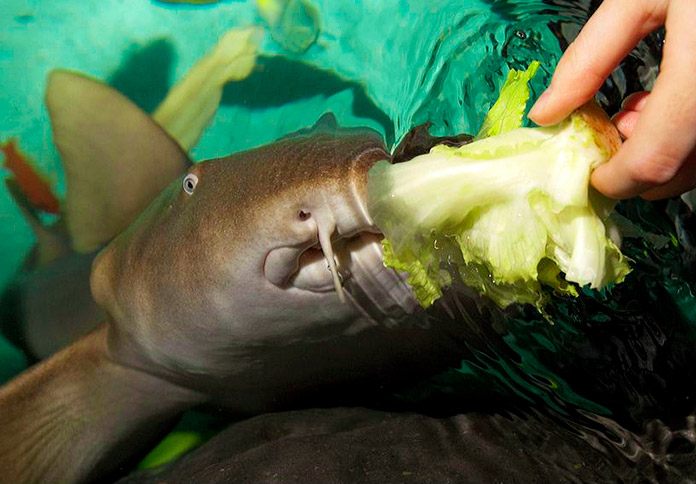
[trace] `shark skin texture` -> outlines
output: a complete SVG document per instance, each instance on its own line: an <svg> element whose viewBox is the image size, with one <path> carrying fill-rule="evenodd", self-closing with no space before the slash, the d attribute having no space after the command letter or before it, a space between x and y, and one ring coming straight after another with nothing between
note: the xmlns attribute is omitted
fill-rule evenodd
<svg viewBox="0 0 696 484"><path fill-rule="evenodd" d="M52 73L47 100L57 146L66 164L69 193L67 221L72 240L83 240L85 252L105 243L91 265L91 294L105 316L105 323L0 388L0 428L5 436L0 443L1 482L101 482L138 456L186 409L205 403L223 407L241 417L270 411L336 403L398 385L405 376L427 375L457 363L465 346L456 321L433 320L419 306L401 276L382 264L381 237L365 208L367 172L376 161L391 159L378 132L365 128L340 128L332 114L325 115L313 126L261 147L192 165L181 149L155 122L106 85L72 72ZM97 155L109 158L110 177L88 168ZM425 151L433 141L420 135L417 140ZM94 194L113 193L109 199ZM89 109L92 101L101 109Z"/></svg>

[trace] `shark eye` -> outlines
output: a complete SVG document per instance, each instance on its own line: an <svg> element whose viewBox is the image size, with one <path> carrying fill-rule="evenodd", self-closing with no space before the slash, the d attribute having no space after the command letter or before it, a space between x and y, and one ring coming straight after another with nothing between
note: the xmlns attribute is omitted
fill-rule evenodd
<svg viewBox="0 0 696 484"><path fill-rule="evenodd" d="M194 174L188 174L183 181L183 188L186 193L190 195L193 194L195 188L198 182L198 177Z"/></svg>

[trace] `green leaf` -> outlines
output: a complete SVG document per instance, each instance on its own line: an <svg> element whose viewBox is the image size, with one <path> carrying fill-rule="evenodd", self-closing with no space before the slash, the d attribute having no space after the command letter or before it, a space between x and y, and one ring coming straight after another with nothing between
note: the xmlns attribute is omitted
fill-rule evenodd
<svg viewBox="0 0 696 484"><path fill-rule="evenodd" d="M509 70L508 74L497 101L487 114L476 138L481 139L501 134L522 127L526 106L530 96L529 83L536 73L540 65L536 60L529 65L526 71Z"/></svg>

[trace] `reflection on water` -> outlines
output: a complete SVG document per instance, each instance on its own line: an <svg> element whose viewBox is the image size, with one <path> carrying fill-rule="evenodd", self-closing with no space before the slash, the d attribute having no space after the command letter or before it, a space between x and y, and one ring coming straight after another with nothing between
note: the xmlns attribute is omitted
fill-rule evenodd
<svg viewBox="0 0 696 484"><path fill-rule="evenodd" d="M466 328L468 348L461 365L400 394L401 403L435 414L483 410L512 415L533 411L545 413L609 456L624 455L625 466L617 464L617 475L638 480L647 460L659 469L647 477L657 482L682 476L678 460L696 446L693 414L695 398L696 344L695 215L679 200L651 203L635 200L619 203L618 212L639 228L624 240L623 252L633 260L634 271L623 284L603 292L584 291L576 301L554 296L551 325L532 310L517 307L504 313L484 302L473 315L467 289L456 285L434 309L432 317L455 318ZM523 69L534 59L543 65L532 86L534 98L544 89L562 52L599 1L583 0L465 0L340 2L317 0L317 39L306 48L285 50L277 34L263 45L262 69L247 81L227 88L220 114L198 150L200 159L262 143L308 124L306 117L331 109L354 124L368 123L381 130L390 143L397 141L413 126L432 121L434 134L475 133L510 68ZM140 51L129 43L106 79L147 109L171 84L170 71L181 53L190 58L185 46L170 42L158 30ZM651 87L657 72L663 35L659 31L640 44L602 88L599 100L612 115L628 93ZM248 23L255 21L254 2L223 2L220 18L212 6L195 18L198 26L218 24L221 19L239 18ZM43 138L27 134L28 148L39 154L48 143L46 121L37 113L19 113L16 101L11 99L0 108L14 119L26 117ZM34 12L17 11L8 35L20 37L36 24L46 26L43 6ZM0 139L27 131L29 127L0 123ZM9 210L9 199L3 194L1 214L19 225L19 215ZM0 46L0 65L15 66L12 55ZM26 234L20 242L3 246L26 250L32 242ZM57 166L45 147L43 167ZM85 60L84 71L109 70ZM661 236L668 244L654 244L648 234ZM76 57L80 49L59 39L58 45L72 47ZM165 7L152 4L154 17ZM43 58L45 68L59 67ZM5 78L6 93L14 93ZM193 15L191 6L181 12ZM8 240L18 240L14 231Z"/></svg>

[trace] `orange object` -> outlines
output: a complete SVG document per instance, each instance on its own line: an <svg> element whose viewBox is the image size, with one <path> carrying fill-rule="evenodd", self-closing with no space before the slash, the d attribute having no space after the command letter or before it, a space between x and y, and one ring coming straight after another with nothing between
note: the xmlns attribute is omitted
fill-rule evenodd
<svg viewBox="0 0 696 484"><path fill-rule="evenodd" d="M5 158L4 166L13 174L19 186L33 207L42 211L55 214L59 213L60 204L49 183L43 175L39 173L26 156L20 152L16 145L15 139L11 139L5 143L0 145L0 149L3 153Z"/></svg>

